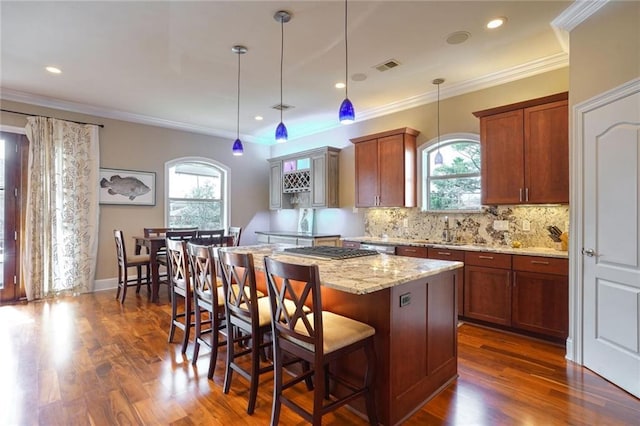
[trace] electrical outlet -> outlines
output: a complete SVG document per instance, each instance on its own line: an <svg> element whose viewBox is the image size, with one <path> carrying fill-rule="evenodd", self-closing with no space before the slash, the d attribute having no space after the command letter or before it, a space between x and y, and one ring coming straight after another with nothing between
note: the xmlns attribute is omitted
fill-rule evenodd
<svg viewBox="0 0 640 426"><path fill-rule="evenodd" d="M509 222L505 220L495 220L493 223L493 228L498 231L508 231L509 227Z"/></svg>
<svg viewBox="0 0 640 426"><path fill-rule="evenodd" d="M529 231L531 230L531 226L530 221L525 219L525 220L522 221L522 230L525 231Z"/></svg>
<svg viewBox="0 0 640 426"><path fill-rule="evenodd" d="M403 227L405 227L405 228L409 226L409 225L408 221L409 222L407 218L404 218L403 221Z"/></svg>
<svg viewBox="0 0 640 426"><path fill-rule="evenodd" d="M409 305L411 302L411 293L403 293L405 294L401 294L400 297L399 301L400 303L400 307L403 307Z"/></svg>
<svg viewBox="0 0 640 426"><path fill-rule="evenodd" d="M356 214L358 213L358 209L357 207L353 207L352 209L352 213Z"/></svg>

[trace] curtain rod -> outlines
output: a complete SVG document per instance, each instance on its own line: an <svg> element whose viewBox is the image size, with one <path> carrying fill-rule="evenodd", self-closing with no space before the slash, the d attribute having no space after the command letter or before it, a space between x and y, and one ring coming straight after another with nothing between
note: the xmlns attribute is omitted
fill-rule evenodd
<svg viewBox="0 0 640 426"><path fill-rule="evenodd" d="M17 111L10 110L4 109L0 109L0 111L10 113L28 116L40 116L42 115L34 114L30 114ZM105 128L103 124L90 123L82 122L71 120L66 120L64 121L69 121L77 124L86 125L95 125L101 128ZM46 116L42 116L42 117L49 118L56 118L54 117Z"/></svg>

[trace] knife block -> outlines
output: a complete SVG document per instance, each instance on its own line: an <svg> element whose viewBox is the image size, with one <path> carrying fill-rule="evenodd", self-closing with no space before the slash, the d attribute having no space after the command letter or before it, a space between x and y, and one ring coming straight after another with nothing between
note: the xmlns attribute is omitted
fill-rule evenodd
<svg viewBox="0 0 640 426"><path fill-rule="evenodd" d="M568 234L567 232L563 232L560 236L560 241L561 239L560 246L560 250L563 251L567 251L568 249Z"/></svg>

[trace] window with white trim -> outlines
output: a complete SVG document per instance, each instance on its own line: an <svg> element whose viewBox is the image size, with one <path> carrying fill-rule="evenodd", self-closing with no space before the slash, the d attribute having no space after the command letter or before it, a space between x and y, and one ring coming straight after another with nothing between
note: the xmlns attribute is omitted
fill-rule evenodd
<svg viewBox="0 0 640 426"><path fill-rule="evenodd" d="M196 226L200 229L227 229L228 193L226 188L227 182L227 170L223 167L207 161L198 159L182 159L166 164L167 182L166 188L167 193L166 222L168 227L187 227Z"/></svg>
<svg viewBox="0 0 640 426"><path fill-rule="evenodd" d="M421 209L427 211L458 211L481 210L481 184L480 143L478 135L466 134L462 136L442 135L439 143L425 144L419 157L421 162ZM435 156L439 150L443 160L443 164L435 164Z"/></svg>

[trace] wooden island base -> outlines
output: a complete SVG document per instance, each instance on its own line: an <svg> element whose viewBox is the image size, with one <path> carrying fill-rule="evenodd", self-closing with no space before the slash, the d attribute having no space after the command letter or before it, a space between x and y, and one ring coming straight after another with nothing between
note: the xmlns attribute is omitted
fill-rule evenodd
<svg viewBox="0 0 640 426"><path fill-rule="evenodd" d="M451 270L371 293L360 295L323 287L322 296L325 309L369 324L376 329L375 344L376 352L375 393L379 423L386 425L396 425L409 417L457 377L457 333L456 270ZM345 363L335 366L339 374L359 380L364 376L365 356L358 353L347 359ZM361 397L353 402L353 408L365 414L364 401ZM264 284L263 277L259 277L259 287ZM341 389L333 389L338 395Z"/></svg>

